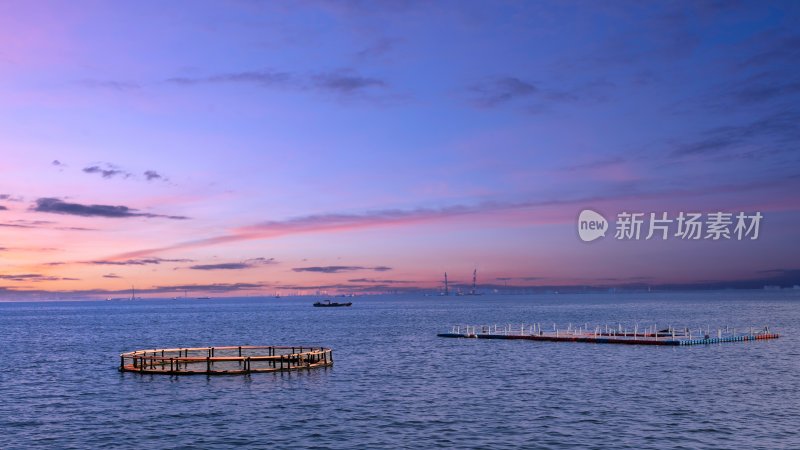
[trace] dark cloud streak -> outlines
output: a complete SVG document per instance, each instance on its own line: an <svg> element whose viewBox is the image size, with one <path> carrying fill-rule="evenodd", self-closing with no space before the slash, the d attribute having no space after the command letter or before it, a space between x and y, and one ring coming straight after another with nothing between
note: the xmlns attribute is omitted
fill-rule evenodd
<svg viewBox="0 0 800 450"><path fill-rule="evenodd" d="M313 266L309 267L300 267L291 269L295 272L304 272L327 273L335 273L355 271L368 270L376 271L380 272L392 270L390 267L382 266L371 267L357 266Z"/></svg>
<svg viewBox="0 0 800 450"><path fill-rule="evenodd" d="M39 212L72 215L88 217L125 218L134 217L157 218L165 218L175 220L181 220L188 219L188 217L182 216L165 215L137 212L138 210L119 205L101 205L97 204L87 205L75 203L69 203L57 198L48 197L36 199L36 204L32 208L33 211Z"/></svg>
<svg viewBox="0 0 800 450"><path fill-rule="evenodd" d="M24 274L0 274L0 280L14 281L21 282L32 282L55 281L78 281L78 278L73 278L61 277L38 274L30 273Z"/></svg>
<svg viewBox="0 0 800 450"><path fill-rule="evenodd" d="M278 262L273 258L268 258L260 257L258 258L248 259L243 262L225 263L203 264L190 266L189 269L196 270L239 270L250 269L266 265L275 264Z"/></svg>
<svg viewBox="0 0 800 450"><path fill-rule="evenodd" d="M78 82L79 85L89 88L106 89L122 92L127 92L141 89L141 85L138 83L128 81L112 80L85 79Z"/></svg>
<svg viewBox="0 0 800 450"><path fill-rule="evenodd" d="M253 267L252 265L245 263L220 263L219 264L215 264L195 265L188 268L196 270L235 270L248 269Z"/></svg>
<svg viewBox="0 0 800 450"><path fill-rule="evenodd" d="M190 262L193 260L187 259L174 259L152 258L144 258L142 259L131 259L119 261L109 260L98 260L85 262L82 264L97 265L104 265L125 266L134 265L132 266L151 265L158 265L164 263L179 263Z"/></svg>
<svg viewBox="0 0 800 450"><path fill-rule="evenodd" d="M524 80L515 76L501 76L482 80L467 87L466 91L472 98L471 103L479 108L488 109L511 103L521 103L525 112L537 114L550 109L557 104L591 101L598 102L606 99L606 92L615 85L603 79L597 79L572 86L556 88L543 88L539 84Z"/></svg>
<svg viewBox="0 0 800 450"><path fill-rule="evenodd" d="M104 178L112 178L120 175L124 178L128 178L132 176L130 173L119 169L113 166L109 165L108 168L104 169L96 165L94 166L85 167L82 171L86 173L93 174L100 174Z"/></svg>
<svg viewBox="0 0 800 450"><path fill-rule="evenodd" d="M83 172L89 174L100 174L104 179L120 178L124 179L139 178L131 172L126 170L125 170L114 164L108 163L102 163L89 166L82 169ZM160 180L161 181L170 181L167 177L155 170L149 169L142 173L146 181Z"/></svg>
<svg viewBox="0 0 800 450"><path fill-rule="evenodd" d="M265 88L283 88L295 90L313 90L331 92L349 96L364 92L372 88L384 88L388 85L384 80L361 75L350 69L344 69L339 71L327 72L321 72L307 76L286 72L268 70L225 73L202 77L180 77L170 78L165 81L169 83L187 86L207 84L235 84L250 85Z"/></svg>
<svg viewBox="0 0 800 450"><path fill-rule="evenodd" d="M475 104L481 107L493 107L521 97L527 97L532 95L540 90L532 83L524 81L516 77L507 76L487 80L473 85L467 88L477 96L474 100Z"/></svg>
<svg viewBox="0 0 800 450"><path fill-rule="evenodd" d="M395 40L387 38L383 38L369 46L364 48L356 53L356 56L359 60L364 61L381 57L390 52L395 47Z"/></svg>
<svg viewBox="0 0 800 450"><path fill-rule="evenodd" d="M0 194L0 200L3 200L13 202L22 202L24 199L20 196L16 196L9 194Z"/></svg>
<svg viewBox="0 0 800 450"><path fill-rule="evenodd" d="M800 129L797 125L800 121L800 113L792 110L787 110L772 114L757 120L744 124L723 126L711 129L694 141L684 143L679 145L671 151L671 155L679 157L686 156L712 154L725 151L728 155L740 147L754 145L775 151L795 151L797 143L800 139ZM762 150L766 154L769 150Z"/></svg>
<svg viewBox="0 0 800 450"><path fill-rule="evenodd" d="M165 179L162 175L157 172L153 170L148 170L144 172L144 176L146 177L147 181L157 180L161 179Z"/></svg>
<svg viewBox="0 0 800 450"><path fill-rule="evenodd" d="M400 280L382 279L360 278L356 279L350 279L346 281L353 283L360 283L381 284L403 284L414 283L411 281Z"/></svg>
<svg viewBox="0 0 800 450"><path fill-rule="evenodd" d="M278 85L286 85L293 82L294 76L290 73L267 70L261 71L249 71L219 74L205 77L176 77L165 80L170 83L188 86L192 85L220 83L249 84L264 87L270 87Z"/></svg>
<svg viewBox="0 0 800 450"><path fill-rule="evenodd" d="M345 73L326 73L313 76L313 85L318 89L348 95L365 90L371 87L385 87L386 83L380 79Z"/></svg>

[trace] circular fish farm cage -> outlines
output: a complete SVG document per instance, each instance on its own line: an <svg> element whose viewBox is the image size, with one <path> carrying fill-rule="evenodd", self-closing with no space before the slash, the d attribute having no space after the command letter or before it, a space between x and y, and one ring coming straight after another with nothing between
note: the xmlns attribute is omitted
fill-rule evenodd
<svg viewBox="0 0 800 450"><path fill-rule="evenodd" d="M224 347L205 347L138 350L121 354L119 370L125 372L133 372L151 374L186 375L195 374L218 375L231 375L299 370L330 366L333 364L332 349L319 347L259 346L226 346Z"/></svg>

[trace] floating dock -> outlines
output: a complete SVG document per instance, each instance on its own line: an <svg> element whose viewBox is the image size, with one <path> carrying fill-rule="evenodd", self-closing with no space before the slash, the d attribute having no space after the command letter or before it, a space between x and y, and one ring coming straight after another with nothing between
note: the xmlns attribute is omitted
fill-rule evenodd
<svg viewBox="0 0 800 450"><path fill-rule="evenodd" d="M757 330L753 326L744 330L726 327L713 330L709 327L691 329L687 327L678 329L671 327L660 330L654 325L640 329L637 325L632 330L619 325L615 327L597 326L590 328L586 326L574 327L570 324L566 329L559 329L555 324L552 330L543 331L541 324L527 324L513 325L509 324L501 327L497 325L469 326L454 326L449 333L439 333L437 337L455 338L508 339L565 342L577 342L603 344L652 345L679 346L709 344L774 339L779 338L780 334L771 332L768 326Z"/></svg>

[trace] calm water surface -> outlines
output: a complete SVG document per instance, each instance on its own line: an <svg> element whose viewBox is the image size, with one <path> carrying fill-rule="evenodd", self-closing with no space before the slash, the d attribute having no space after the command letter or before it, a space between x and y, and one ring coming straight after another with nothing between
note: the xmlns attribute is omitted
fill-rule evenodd
<svg viewBox="0 0 800 450"><path fill-rule="evenodd" d="M242 446L249 448L598 448L800 448L800 293L783 291L657 294L494 296L447 298L408 296L356 298L352 308L311 308L311 298L260 299L160 300L130 302L0 303L0 448L224 448ZM686 347L660 347L436 338L452 324L536 323L649 324L684 326L767 325L784 336L779 340ZM143 348L245 344L332 346L336 366L307 372L224 377L143 375L117 372L118 353Z"/></svg>

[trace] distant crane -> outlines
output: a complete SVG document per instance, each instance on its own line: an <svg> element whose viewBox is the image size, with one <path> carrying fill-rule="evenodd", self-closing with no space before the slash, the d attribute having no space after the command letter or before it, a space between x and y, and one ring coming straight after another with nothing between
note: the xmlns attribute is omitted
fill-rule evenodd
<svg viewBox="0 0 800 450"><path fill-rule="evenodd" d="M472 287L468 295L472 295L473 296L477 295L481 295L481 293L477 292L476 284L477 274L477 269L475 268L473 272Z"/></svg>
<svg viewBox="0 0 800 450"><path fill-rule="evenodd" d="M440 293L440 295L445 296L449 296L449 288L447 274L445 271L444 276L444 292Z"/></svg>
<svg viewBox="0 0 800 450"><path fill-rule="evenodd" d="M476 277L477 269L475 268L473 272L472 287L470 294L471 295L476 295Z"/></svg>

